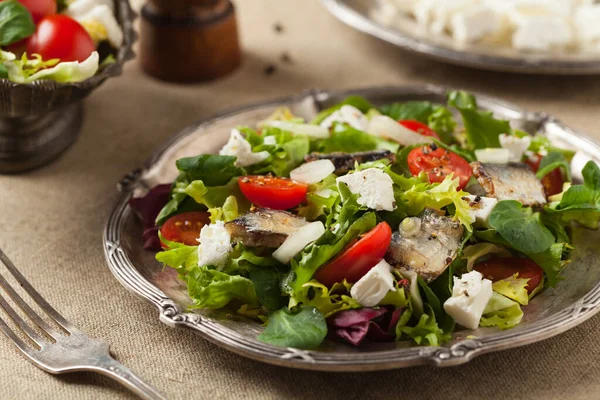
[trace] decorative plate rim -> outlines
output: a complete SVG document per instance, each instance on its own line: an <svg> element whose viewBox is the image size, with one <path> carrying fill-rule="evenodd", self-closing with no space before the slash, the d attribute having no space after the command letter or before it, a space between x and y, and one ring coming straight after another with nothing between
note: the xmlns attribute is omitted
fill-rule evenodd
<svg viewBox="0 0 600 400"><path fill-rule="evenodd" d="M240 355L272 364L295 368L315 370L360 371L380 370L429 364L440 366L462 365L478 355L533 343L558 335L587 320L600 311L600 281L582 297L562 310L542 319L531 326L513 333L509 330L483 337L463 339L450 346L417 346L383 351L340 354L335 352L309 351L274 346L250 339L209 319L197 314L182 311L173 300L139 273L121 245L121 232L130 211L127 204L135 188L141 185L142 168L138 168L125 176L117 185L121 194L107 220L103 233L103 245L105 257L110 270L118 281L129 291L154 305L159 311L159 320L171 327L182 327L198 331L203 338ZM395 90L417 94L439 94L448 92L448 88L430 85L388 86L336 91L310 90L298 95L271 100L236 108L202 119L179 132L160 146L146 162L143 168L148 168L173 144L184 137L200 130L203 125L207 125L241 112L272 105L297 102L311 97L318 104L330 97L341 97L353 94L373 94L379 91L390 92ZM484 95L478 95L479 99L513 110L523 117L542 126L552 124L585 143L596 144L564 125L557 119L544 113L530 113L512 104Z"/></svg>
<svg viewBox="0 0 600 400"><path fill-rule="evenodd" d="M361 14L346 4L346 0L320 0L331 14L344 23L358 30L404 49L414 52L442 61L456 65L467 66L480 69L531 74L591 75L600 73L600 55L595 59L578 60L574 59L561 59L541 54L524 54L522 58L512 58L507 56L457 50L449 47L432 43L423 38L405 34L398 30L383 25Z"/></svg>

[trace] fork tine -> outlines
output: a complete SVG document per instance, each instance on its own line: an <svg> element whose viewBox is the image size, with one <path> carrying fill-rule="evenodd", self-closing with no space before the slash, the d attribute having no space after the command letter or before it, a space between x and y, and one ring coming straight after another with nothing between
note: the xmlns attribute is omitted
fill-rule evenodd
<svg viewBox="0 0 600 400"><path fill-rule="evenodd" d="M2 261L9 271L15 278L21 286L31 297L46 314L47 314L64 329L68 332L72 333L77 330L49 304L42 297L23 276L4 252L0 248L0 261Z"/></svg>
<svg viewBox="0 0 600 400"><path fill-rule="evenodd" d="M12 340L16 347L29 357L32 360L34 356L33 351L29 346L28 347L24 341L16 335L13 331L5 322L1 317L0 320L0 330L11 340Z"/></svg>
<svg viewBox="0 0 600 400"><path fill-rule="evenodd" d="M50 336L56 339L57 336L61 334L54 328L47 323L32 309L29 306L22 298L12 287L0 273L0 287L2 287L16 304L27 316L31 320L41 329Z"/></svg>
<svg viewBox="0 0 600 400"><path fill-rule="evenodd" d="M0 306L8 315L13 321L27 336L41 348L44 346L44 340L24 321L6 301L3 296L0 295Z"/></svg>

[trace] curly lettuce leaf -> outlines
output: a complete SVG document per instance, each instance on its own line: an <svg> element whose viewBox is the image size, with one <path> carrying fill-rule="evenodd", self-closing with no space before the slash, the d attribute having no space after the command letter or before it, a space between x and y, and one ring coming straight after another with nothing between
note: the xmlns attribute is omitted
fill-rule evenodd
<svg viewBox="0 0 600 400"><path fill-rule="evenodd" d="M188 269L197 266L198 262L198 246L191 246L176 242L170 241L164 238L159 231L158 234L160 241L168 248L156 254L156 260L174 269Z"/></svg>
<svg viewBox="0 0 600 400"><path fill-rule="evenodd" d="M270 315L267 325L263 332L257 337L261 341L272 345L304 349L315 349L322 343L327 334L327 327L326 320L316 307L308 306L302 306L294 314L286 309L281 309Z"/></svg>
<svg viewBox="0 0 600 400"><path fill-rule="evenodd" d="M189 296L193 301L193 305L189 308L203 308L216 309L224 307L233 300L237 300L244 304L253 305L259 305L259 301L253 284L251 280L240 275L232 275L204 266L197 266L187 269L185 274L180 274L180 278L186 282Z"/></svg>
<svg viewBox="0 0 600 400"><path fill-rule="evenodd" d="M419 345L438 346L451 340L451 334L444 332L438 325L436 321L436 317L430 305L426 303L426 313L422 314L417 324L414 326L402 325L407 323L407 321L401 319L396 328L396 339L401 340L402 336L405 335L409 337Z"/></svg>
<svg viewBox="0 0 600 400"><path fill-rule="evenodd" d="M527 305L529 301L529 296L527 291L529 279L518 278L518 273L510 277L505 279L499 280L493 283L492 287L494 291L502 295L523 305Z"/></svg>
<svg viewBox="0 0 600 400"><path fill-rule="evenodd" d="M302 285L301 290L294 292L290 299L288 307L292 309L300 305L307 306L312 306L318 309L323 315L326 318L340 311L355 308L359 308L362 306L349 295L352 285L344 280L342 283L336 283L330 288L315 280L312 280Z"/></svg>
<svg viewBox="0 0 600 400"><path fill-rule="evenodd" d="M297 214L302 217L306 218L307 220L312 221L324 215L331 214L335 205L336 205L340 195L337 188L336 180L336 176L332 174L327 177L318 183L309 185L306 198L305 203L297 208Z"/></svg>
<svg viewBox="0 0 600 400"><path fill-rule="evenodd" d="M238 218L240 214L237 199L234 195L229 195L225 200L221 207L215 207L209 208L210 218L211 223L214 223L218 221L228 222Z"/></svg>
<svg viewBox="0 0 600 400"><path fill-rule="evenodd" d="M496 292L493 292L492 296L485 309L482 317L480 321L480 326L485 327L490 327L494 326L504 330L514 327L521 322L523 315L523 311L518 303Z"/></svg>

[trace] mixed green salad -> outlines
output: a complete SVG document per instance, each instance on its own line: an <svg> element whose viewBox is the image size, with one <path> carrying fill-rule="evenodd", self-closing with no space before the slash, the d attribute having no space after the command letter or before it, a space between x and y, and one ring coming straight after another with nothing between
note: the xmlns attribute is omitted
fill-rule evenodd
<svg viewBox="0 0 600 400"><path fill-rule="evenodd" d="M17 83L28 83L40 80L51 80L62 83L71 82L80 82L93 76L101 69L107 65L115 62L114 53L123 43L123 33L115 15L115 3L111 0L2 0L0 6L0 78L6 78Z"/></svg>
<svg viewBox="0 0 600 400"><path fill-rule="evenodd" d="M487 327L506 329L521 323L523 309L542 289L558 285L571 250L570 237L574 224L596 229L600 218L600 168L591 160L582 171L583 183L571 183L570 161L575 152L555 147L546 137L511 128L509 122L495 118L492 113L478 108L474 95L461 91L449 92L447 105L416 101L375 106L362 97L352 96L306 122L283 107L254 127L241 126L232 130L228 143L217 153L179 159L176 164L180 174L173 184L161 185L129 203L143 218L145 247L162 248L155 259L176 270L187 286L194 308L228 310L266 325L258 339L269 344L306 349L316 348L327 338L357 346L366 341L412 340L418 344L436 346L448 341L456 329Z"/></svg>

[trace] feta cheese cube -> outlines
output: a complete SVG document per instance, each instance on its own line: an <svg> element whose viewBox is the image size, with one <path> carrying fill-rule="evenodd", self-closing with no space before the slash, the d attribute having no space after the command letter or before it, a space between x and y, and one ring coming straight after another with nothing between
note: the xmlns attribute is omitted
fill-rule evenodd
<svg viewBox="0 0 600 400"><path fill-rule="evenodd" d="M482 196L469 195L463 197L463 200L467 201L470 207L469 212L476 226L481 227L489 228L489 217L493 209L498 202L499 201L495 198L486 197Z"/></svg>
<svg viewBox="0 0 600 400"><path fill-rule="evenodd" d="M236 156L235 166L239 167L243 167L259 163L267 159L270 155L268 151L252 152L251 144L244 138L238 129L232 129L230 137L228 142L219 152L220 155Z"/></svg>
<svg viewBox="0 0 600 400"><path fill-rule="evenodd" d="M217 267L222 267L227 263L229 254L232 248L231 243L231 238L229 233L224 226L224 221L217 221L216 223L203 226L200 232L198 251L198 265L202 266L209 265Z"/></svg>
<svg viewBox="0 0 600 400"><path fill-rule="evenodd" d="M369 122L367 118L361 111L354 107L350 105L343 105L340 109L335 111L321 122L320 126L328 129L332 127L335 122L346 123L352 127L361 131L365 131Z"/></svg>
<svg viewBox="0 0 600 400"><path fill-rule="evenodd" d="M514 34L512 40L513 46L519 50L546 51L556 48L563 48L571 44L574 40L574 34L569 22L566 18L555 16L536 16L527 19L520 25Z"/></svg>
<svg viewBox="0 0 600 400"><path fill-rule="evenodd" d="M395 280L391 271L392 267L383 259L372 268L360 279L352 286L350 293L352 298L354 298L358 303L364 307L374 307L384 298L389 291L397 291L394 284Z"/></svg>
<svg viewBox="0 0 600 400"><path fill-rule="evenodd" d="M529 148L532 139L531 136L526 136L519 138L518 136L506 134L500 134L499 139L501 146L509 151L509 155L508 162L520 162L522 158L524 153Z"/></svg>
<svg viewBox="0 0 600 400"><path fill-rule="evenodd" d="M491 9L483 6L477 6L454 14L451 19L451 28L454 39L461 44L466 44L475 42L487 35L497 31L501 28L501 17Z"/></svg>
<svg viewBox="0 0 600 400"><path fill-rule="evenodd" d="M509 162L510 153L508 149L500 148L487 148L483 149L479 149L475 150L475 155L478 161L483 163L494 164L505 164Z"/></svg>
<svg viewBox="0 0 600 400"><path fill-rule="evenodd" d="M445 311L459 324L469 329L475 329L479 326L479 322L487 304L492 296L492 282L487 279L483 279L483 275L477 271L473 271L463 274L461 278L454 277L454 283L452 296L444 304Z"/></svg>
<svg viewBox="0 0 600 400"><path fill-rule="evenodd" d="M350 191L354 194L359 194L358 203L372 209L379 211L393 211L396 207L393 189L393 182L389 175L377 168L370 168L363 171L357 172L336 178L338 185L341 183L347 185Z"/></svg>

